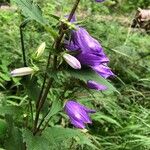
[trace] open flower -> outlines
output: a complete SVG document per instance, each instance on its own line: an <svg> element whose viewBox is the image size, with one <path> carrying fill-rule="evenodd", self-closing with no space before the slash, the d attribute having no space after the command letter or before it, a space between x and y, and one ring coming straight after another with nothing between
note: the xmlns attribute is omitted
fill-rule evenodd
<svg viewBox="0 0 150 150"><path fill-rule="evenodd" d="M89 35L89 34L84 28L80 27L77 30L73 31L72 32L71 37L71 41L66 42L65 47L69 50L73 51L77 51L77 49L80 53L76 56L78 60L79 60L81 64L86 65L91 65L93 66L101 64L99 63L104 63L109 62L109 60L105 54L104 55L103 49L98 41Z"/></svg>
<svg viewBox="0 0 150 150"><path fill-rule="evenodd" d="M92 122L89 116L89 113L95 113L95 110L92 110L84 106L79 103L72 100L70 100L66 103L65 107L65 111L69 117L71 122L71 125L72 123L75 127L79 128L83 128L81 129L85 128L85 124L89 123L90 125Z"/></svg>
<svg viewBox="0 0 150 150"><path fill-rule="evenodd" d="M65 48L71 51L76 51L78 52L76 56L76 57L80 62L83 65L91 67L93 70L101 76L105 78L107 78L114 75L109 67L107 67L107 64L109 61L108 57L105 54L102 47L98 41L92 37L90 35L84 28L80 27L78 27L77 30L73 30L71 33L71 37L70 41L65 41Z"/></svg>

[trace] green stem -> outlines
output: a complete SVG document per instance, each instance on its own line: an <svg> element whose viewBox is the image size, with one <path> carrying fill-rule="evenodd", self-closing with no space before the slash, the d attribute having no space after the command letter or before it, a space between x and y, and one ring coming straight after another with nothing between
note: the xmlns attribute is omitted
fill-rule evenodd
<svg viewBox="0 0 150 150"><path fill-rule="evenodd" d="M21 44L22 48L20 49L22 49L23 61L24 67L28 66L27 65L26 60L25 50L24 43L23 30L23 29L20 25L20 34Z"/></svg>
<svg viewBox="0 0 150 150"><path fill-rule="evenodd" d="M45 89L45 92L44 90L44 86L46 81L47 75L44 77L44 80L40 95L40 96L36 105L37 111L36 110L36 115L34 125L33 132L34 136L39 130L39 125L37 129L37 126L39 118L39 115L42 108L46 100L49 90L51 87L52 83L54 79L52 78L49 79L47 85ZM63 38L64 34L63 30L64 26L63 23L60 29L60 33L59 36L55 41L55 48L56 50L60 49L61 45L61 42ZM81 0L76 0L75 4L74 5L68 18L68 21L72 21L71 20L77 8L80 1ZM57 57L55 54L54 57L53 70L56 71L57 69ZM49 65L49 64L48 62L48 67L45 68L48 69ZM44 91L44 95L43 93Z"/></svg>
<svg viewBox="0 0 150 150"><path fill-rule="evenodd" d="M20 34L21 46L23 58L23 63L25 68L27 66L26 57L25 51L24 42L23 30L29 21L28 19L24 20L20 25Z"/></svg>

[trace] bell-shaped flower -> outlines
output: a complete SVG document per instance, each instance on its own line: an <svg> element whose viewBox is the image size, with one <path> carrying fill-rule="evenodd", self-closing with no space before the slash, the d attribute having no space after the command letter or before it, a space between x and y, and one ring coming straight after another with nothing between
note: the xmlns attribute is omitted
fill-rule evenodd
<svg viewBox="0 0 150 150"><path fill-rule="evenodd" d="M104 85L102 85L94 81L90 80L87 82L87 84L88 88L100 91L107 90L107 87Z"/></svg>
<svg viewBox="0 0 150 150"><path fill-rule="evenodd" d="M75 56L80 62L83 65L90 67L97 73L101 76L105 78L107 78L114 75L109 67L107 67L107 64L109 61L108 57L105 54L102 47L98 41L89 35L89 34L84 28L80 27L77 28L79 29L71 31L71 37L70 41L65 41L65 48L71 51L77 51L77 55Z"/></svg>
<svg viewBox="0 0 150 150"><path fill-rule="evenodd" d="M115 76L113 72L111 70L107 65L108 64L102 64L95 66L91 66L92 69L98 74L104 78L109 78L107 77Z"/></svg>
<svg viewBox="0 0 150 150"><path fill-rule="evenodd" d="M84 106L79 103L72 100L68 100L70 101L66 102L65 107L65 111L69 117L71 122L71 125L72 123L75 127L79 128L83 128L81 129L85 128L85 124L89 123L90 125L92 122L89 116L89 113L94 113L97 111L93 110L92 110Z"/></svg>
<svg viewBox="0 0 150 150"><path fill-rule="evenodd" d="M75 51L79 51L80 53L76 56L78 60L79 60L81 64L86 65L93 65L91 66L99 65L101 63L105 63L109 62L109 60L105 54L104 55L103 49L98 41L89 35L89 34L84 28L80 27L78 27L78 29L74 31L72 31L71 38L71 40L66 42L65 45L65 46L68 50Z"/></svg>
<svg viewBox="0 0 150 150"><path fill-rule="evenodd" d="M18 68L12 71L11 70L11 74L10 72L11 76L15 77L19 76L23 76L28 75L33 73L34 71L32 68L28 67L21 67L23 68Z"/></svg>
<svg viewBox="0 0 150 150"><path fill-rule="evenodd" d="M77 58L76 58L73 56L69 54L66 53L64 54L63 55L64 60L73 68L76 69L81 69L81 65Z"/></svg>

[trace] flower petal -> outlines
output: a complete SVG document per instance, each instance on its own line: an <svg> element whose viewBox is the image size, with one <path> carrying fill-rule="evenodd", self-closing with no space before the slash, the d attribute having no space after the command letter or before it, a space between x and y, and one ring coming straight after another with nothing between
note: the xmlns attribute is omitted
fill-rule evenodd
<svg viewBox="0 0 150 150"><path fill-rule="evenodd" d="M92 69L101 76L105 78L107 78L111 76L115 76L113 72L111 70L107 65L101 64L102 65L95 66L91 66Z"/></svg>

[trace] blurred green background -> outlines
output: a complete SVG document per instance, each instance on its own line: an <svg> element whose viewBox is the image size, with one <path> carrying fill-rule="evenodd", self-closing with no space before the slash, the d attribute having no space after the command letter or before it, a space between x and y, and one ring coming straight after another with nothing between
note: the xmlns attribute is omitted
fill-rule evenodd
<svg viewBox="0 0 150 150"><path fill-rule="evenodd" d="M89 127L90 133L95 136L99 137L99 149L106 150L150 150L150 35L142 29L135 29L131 28L132 21L136 13L138 7L147 9L150 4L149 0L113 0L115 1L107 0L102 3L95 3L94 0L81 0L81 5L80 5L76 15L79 22L81 21L81 25L85 27L92 36L99 40L104 49L105 53L109 56L110 61L109 65L117 76L117 78L111 80L113 84L121 94L113 93L102 93L100 92L94 93L94 97L89 95L87 96L81 95L79 100L91 105L91 101L97 111L96 115L92 115L93 125ZM19 30L19 26L23 17L19 15L19 11L13 1L11 3L9 8L1 6L0 11L0 70L0 104L6 96L9 103L13 105L19 101L11 101L11 97L14 93L18 96L25 96L24 93L16 92L21 90L19 79L12 79L10 76L10 70L22 66L21 51ZM34 53L36 49L41 42L46 41L47 47L51 45L52 41L44 29L34 22L31 22L25 29L25 45L29 55ZM73 2L69 0L35 0L41 7L45 17L49 19L49 15L53 13L62 16L66 15L70 10ZM5 123L1 122L0 125L0 139L3 132ZM0 0L0 3L6 6L9 3L4 0ZM54 20L50 20L52 26L55 23ZM82 149L89 150L88 146ZM45 57L48 55L45 52Z"/></svg>

